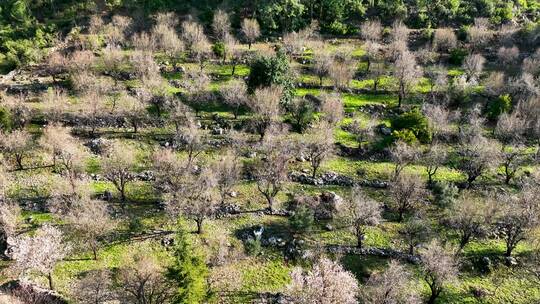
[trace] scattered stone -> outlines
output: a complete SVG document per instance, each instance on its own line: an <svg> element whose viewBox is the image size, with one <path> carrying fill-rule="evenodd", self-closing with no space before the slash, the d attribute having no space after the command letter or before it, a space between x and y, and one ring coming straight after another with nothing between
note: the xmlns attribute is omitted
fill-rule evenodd
<svg viewBox="0 0 540 304"><path fill-rule="evenodd" d="M505 258L505 262L507 266L517 266L518 264L518 260L517 262L516 258L510 256Z"/></svg>

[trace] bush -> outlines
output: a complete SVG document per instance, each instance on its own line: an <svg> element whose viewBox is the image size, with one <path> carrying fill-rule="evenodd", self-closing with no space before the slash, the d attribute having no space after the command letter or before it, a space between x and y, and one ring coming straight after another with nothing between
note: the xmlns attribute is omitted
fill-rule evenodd
<svg viewBox="0 0 540 304"><path fill-rule="evenodd" d="M225 44L222 42L217 42L212 46L212 50L215 56L219 58L223 58L225 53Z"/></svg>
<svg viewBox="0 0 540 304"><path fill-rule="evenodd" d="M422 143L427 143L431 142L432 137L432 133L429 127L428 121L426 117L422 114L418 108L415 108L396 117L391 121L392 128L396 131L410 130L413 134L417 140L418 140ZM406 141L410 140L410 135L403 132L398 132L397 135L403 137L399 138Z"/></svg>
<svg viewBox="0 0 540 304"><path fill-rule="evenodd" d="M296 209L294 213L289 219L289 223L293 231L299 233L308 232L312 228L314 221L314 212L309 208L304 205L301 205Z"/></svg>
<svg viewBox="0 0 540 304"><path fill-rule="evenodd" d="M257 88L264 87L268 87L272 85L280 85L283 89L283 93L282 102L287 103L292 100L294 95L293 88L294 90L293 81L291 75L291 70L289 65L289 61L286 54L280 49L274 57L260 56L253 61L250 68L250 73L247 85L249 93L253 93Z"/></svg>
<svg viewBox="0 0 540 304"><path fill-rule="evenodd" d="M13 125L11 114L9 110L3 107L0 107L0 129L4 131L9 131L12 127L12 123Z"/></svg>
<svg viewBox="0 0 540 304"><path fill-rule="evenodd" d="M261 242L259 238L253 239L255 238L249 238L245 243L245 249L247 254L253 256L257 256L261 254L262 250L262 246Z"/></svg>
<svg viewBox="0 0 540 304"><path fill-rule="evenodd" d="M393 131L392 133L392 137L394 141L398 141L401 140L409 144L412 144L416 142L417 140L416 136L414 134L411 130L407 129L403 129L405 130Z"/></svg>
<svg viewBox="0 0 540 304"><path fill-rule="evenodd" d="M447 208L451 207L457 198L459 194L459 189L452 183L447 182L443 181L439 181L434 184L432 189L435 199L435 203L439 206L443 208Z"/></svg>
<svg viewBox="0 0 540 304"><path fill-rule="evenodd" d="M458 48L453 48L450 52L449 62L452 64L459 65L461 65L468 54L468 52L467 50L463 48L457 47Z"/></svg>
<svg viewBox="0 0 540 304"><path fill-rule="evenodd" d="M502 113L506 113L510 111L512 105L512 101L510 95L508 94L507 94L499 96L497 99L491 101L488 105L487 110L487 117L492 120L494 120L498 118Z"/></svg>

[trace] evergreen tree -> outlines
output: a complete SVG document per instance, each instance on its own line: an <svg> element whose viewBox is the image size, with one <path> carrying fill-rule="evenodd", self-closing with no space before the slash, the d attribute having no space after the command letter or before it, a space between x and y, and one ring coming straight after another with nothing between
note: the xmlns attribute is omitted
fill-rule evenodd
<svg viewBox="0 0 540 304"><path fill-rule="evenodd" d="M208 289L207 280L208 270L203 256L191 244L185 231L182 230L176 234L175 245L173 252L174 263L167 269L167 276L177 287L172 303L179 304L188 304L203 303L208 296Z"/></svg>

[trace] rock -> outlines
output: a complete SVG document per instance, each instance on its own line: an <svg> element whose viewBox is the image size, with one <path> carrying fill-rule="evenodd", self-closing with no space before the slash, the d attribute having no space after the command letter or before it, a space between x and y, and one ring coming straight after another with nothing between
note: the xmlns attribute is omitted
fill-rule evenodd
<svg viewBox="0 0 540 304"><path fill-rule="evenodd" d="M228 195L233 198L236 198L237 196L237 192L233 191L231 191Z"/></svg>
<svg viewBox="0 0 540 304"><path fill-rule="evenodd" d="M382 135L387 136L391 135L392 134L392 130L389 128L385 126L381 125L379 128L379 131Z"/></svg>
<svg viewBox="0 0 540 304"><path fill-rule="evenodd" d="M107 201L111 201L113 197L112 193L108 190L106 190L105 192L104 190L103 196L102 194L103 200Z"/></svg>
<svg viewBox="0 0 540 304"><path fill-rule="evenodd" d="M96 138L91 140L84 144L95 154L102 154L105 150L109 143L109 141L105 139L100 138Z"/></svg>
<svg viewBox="0 0 540 304"><path fill-rule="evenodd" d="M254 151L249 151L248 153L247 151L246 157L249 158L255 158L257 155L258 154Z"/></svg>
<svg viewBox="0 0 540 304"><path fill-rule="evenodd" d="M328 223L329 224L327 224L323 227L328 231L333 231L334 229L333 225Z"/></svg>
<svg viewBox="0 0 540 304"><path fill-rule="evenodd" d="M341 206L343 202L343 198L333 192L323 192L319 197L319 205L315 209L315 218L319 220L331 220L334 216Z"/></svg>
<svg viewBox="0 0 540 304"><path fill-rule="evenodd" d="M505 262L507 266L516 266L518 265L518 261L513 257L510 256L505 258Z"/></svg>
<svg viewBox="0 0 540 304"><path fill-rule="evenodd" d="M223 128L217 127L219 128L213 128L212 130L212 134L215 135L223 135L224 131Z"/></svg>

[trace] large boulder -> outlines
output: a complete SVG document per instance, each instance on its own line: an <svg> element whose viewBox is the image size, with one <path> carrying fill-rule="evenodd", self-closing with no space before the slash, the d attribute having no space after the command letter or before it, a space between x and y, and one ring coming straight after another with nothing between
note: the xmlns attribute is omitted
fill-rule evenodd
<svg viewBox="0 0 540 304"><path fill-rule="evenodd" d="M315 218L319 220L329 220L333 219L336 214L341 207L343 203L343 198L333 192L323 192L319 197L319 203L315 210Z"/></svg>

